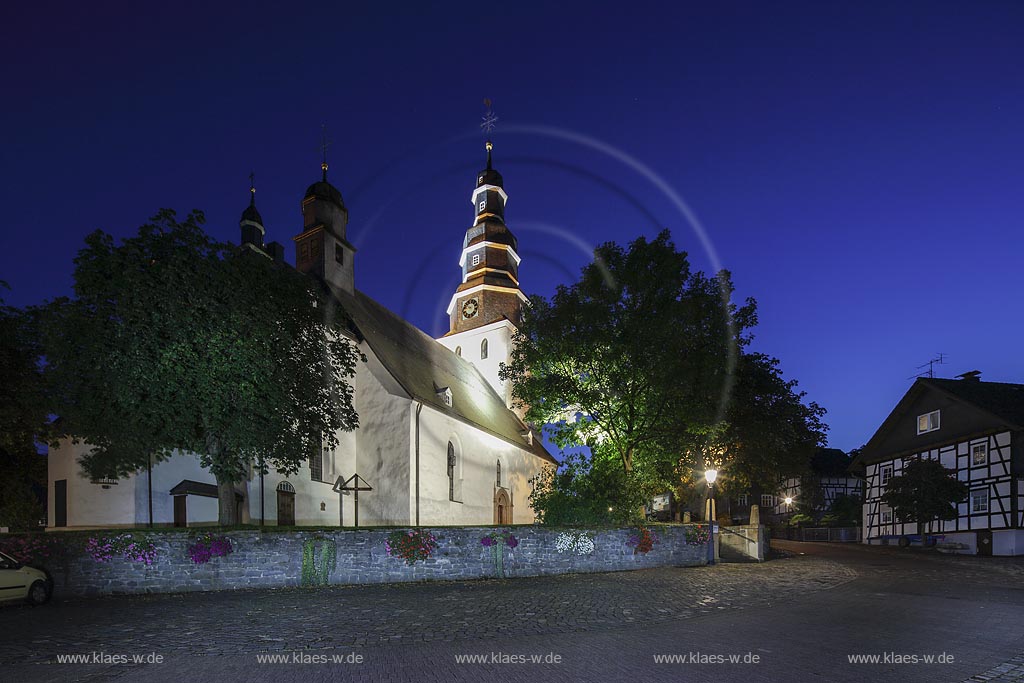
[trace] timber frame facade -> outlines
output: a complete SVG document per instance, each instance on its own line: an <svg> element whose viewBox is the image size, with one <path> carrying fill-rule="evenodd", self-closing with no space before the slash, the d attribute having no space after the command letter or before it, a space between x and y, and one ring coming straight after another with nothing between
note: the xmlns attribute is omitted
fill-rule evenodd
<svg viewBox="0 0 1024 683"><path fill-rule="evenodd" d="M1024 385L980 381L971 373L963 380L919 378L861 452L854 466L863 468L866 491L863 519L865 543L885 544L919 533L917 523L902 523L881 499L889 479L901 474L905 464L915 459L937 460L970 488L967 498L957 505L958 517L947 521L936 520L925 525L925 533L940 536L939 542L957 550L984 555L1024 555L1024 427Z"/></svg>

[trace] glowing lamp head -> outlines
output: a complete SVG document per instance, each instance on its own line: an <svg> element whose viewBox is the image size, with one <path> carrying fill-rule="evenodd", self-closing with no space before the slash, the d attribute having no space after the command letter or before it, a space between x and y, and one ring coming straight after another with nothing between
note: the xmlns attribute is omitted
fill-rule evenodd
<svg viewBox="0 0 1024 683"><path fill-rule="evenodd" d="M718 473L717 469L709 469L705 471L705 479L709 485L714 484L717 479Z"/></svg>
<svg viewBox="0 0 1024 683"><path fill-rule="evenodd" d="M788 505L792 504L793 500L793 498L791 497L786 497L784 500L785 504Z"/></svg>

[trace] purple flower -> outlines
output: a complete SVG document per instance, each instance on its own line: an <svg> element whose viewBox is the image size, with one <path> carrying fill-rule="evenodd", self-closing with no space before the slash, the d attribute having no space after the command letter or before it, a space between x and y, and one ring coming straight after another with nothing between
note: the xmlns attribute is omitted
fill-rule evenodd
<svg viewBox="0 0 1024 683"><path fill-rule="evenodd" d="M517 547L519 543L518 539L514 536L510 534L506 540L506 544L511 550Z"/></svg>
<svg viewBox="0 0 1024 683"><path fill-rule="evenodd" d="M481 544L486 547L489 547L493 545L494 541L490 536L484 536L481 540Z"/></svg>

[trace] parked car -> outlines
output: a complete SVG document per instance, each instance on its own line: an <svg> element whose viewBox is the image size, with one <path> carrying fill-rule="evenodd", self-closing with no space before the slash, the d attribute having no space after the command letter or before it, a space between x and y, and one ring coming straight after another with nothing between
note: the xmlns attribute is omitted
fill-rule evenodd
<svg viewBox="0 0 1024 683"><path fill-rule="evenodd" d="M52 595L53 584L49 576L42 570L26 566L0 551L0 602L24 600L34 605L42 605L49 601Z"/></svg>

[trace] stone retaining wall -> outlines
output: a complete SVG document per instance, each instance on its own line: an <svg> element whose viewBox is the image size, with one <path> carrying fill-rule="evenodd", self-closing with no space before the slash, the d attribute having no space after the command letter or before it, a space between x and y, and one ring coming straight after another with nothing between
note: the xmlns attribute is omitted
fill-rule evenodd
<svg viewBox="0 0 1024 683"><path fill-rule="evenodd" d="M303 546L309 538L315 541L315 562L318 566L325 538L335 541L337 562L327 581L332 584L386 583L426 580L461 580L498 576L492 549L483 546L480 538L496 530L492 528L453 527L430 529L439 543L431 558L408 565L400 558L386 555L385 542L394 529L303 531L232 531L225 534L232 542L234 552L198 565L192 562L187 548L196 540L191 534L178 532L135 532L156 545L157 559L150 567L118 556L105 563L94 560L84 549L84 538L118 533L74 534L63 559L42 563L53 575L57 597L136 593L156 593L296 586L302 585ZM636 555L626 541L637 531L629 528L587 531L594 543L594 552L585 555L557 551L556 542L563 530L534 526L510 527L520 544L513 550L503 546L504 576L515 577L584 572L604 572L664 566L691 566L707 564L707 545L688 545L685 526L655 527L653 551ZM46 534L48 542L59 534Z"/></svg>

